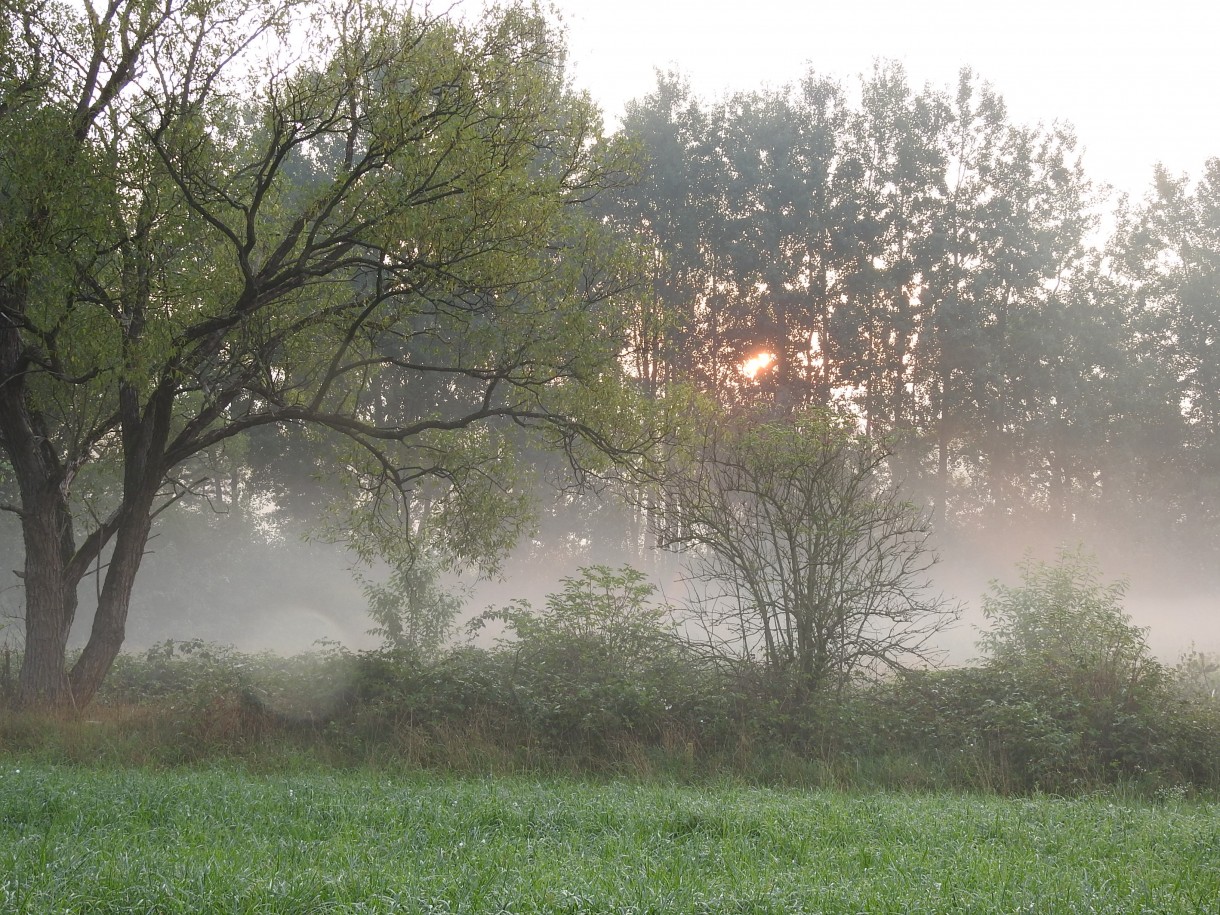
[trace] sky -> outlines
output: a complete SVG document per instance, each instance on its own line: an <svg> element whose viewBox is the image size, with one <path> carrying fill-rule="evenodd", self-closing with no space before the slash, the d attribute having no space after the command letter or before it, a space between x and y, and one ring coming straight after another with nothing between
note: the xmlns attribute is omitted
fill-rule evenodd
<svg viewBox="0 0 1220 915"><path fill-rule="evenodd" d="M688 77L695 92L708 100L731 91L781 86L798 80L810 65L819 73L850 81L871 70L876 57L903 62L913 86L952 87L962 66L969 66L1004 96L1012 120L1021 123L1065 121L1075 125L1088 175L1139 198L1151 187L1154 163L1163 162L1173 174L1201 175L1206 159L1220 156L1220 4L1201 0L1087 0L1036 0L1003 4L981 0L875 0L866 3L775 0L676 2L670 0L553 0L567 28L571 71L577 88L588 89L614 127L626 101L643 96L655 86L655 69L675 68Z"/></svg>

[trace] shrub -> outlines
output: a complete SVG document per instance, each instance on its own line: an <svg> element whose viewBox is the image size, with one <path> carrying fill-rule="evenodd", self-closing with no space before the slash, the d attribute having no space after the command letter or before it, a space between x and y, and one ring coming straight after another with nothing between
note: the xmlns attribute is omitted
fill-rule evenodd
<svg viewBox="0 0 1220 915"><path fill-rule="evenodd" d="M982 606L993 627L979 642L987 653L987 668L998 689L979 713L983 730L1011 756L1013 765L1042 785L1091 777L1105 780L1146 771L1155 760L1163 710L1169 695L1167 674L1148 649L1144 630L1133 625L1121 606L1126 583L1102 583L1095 561L1081 550L1061 550L1054 564L1026 558L1020 565L1021 583L1017 587L994 583Z"/></svg>
<svg viewBox="0 0 1220 915"><path fill-rule="evenodd" d="M655 589L639 571L626 566L616 570L598 565L580 569L575 577L563 579L563 590L548 596L545 608L538 612L526 601L518 601L505 608L489 611L476 621L475 628L493 620L503 622L511 639L501 640L499 648L510 661L512 697L526 724L557 747L581 753L597 752L625 737L658 733L669 717L683 673L682 652L666 607L651 603Z"/></svg>
<svg viewBox="0 0 1220 915"><path fill-rule="evenodd" d="M242 671L248 660L228 646L212 644L199 639L183 641L165 640L138 654L119 654L98 695L99 703L114 705L139 705L153 703L171 706L181 704L197 705L205 704L221 694L239 692L242 686Z"/></svg>

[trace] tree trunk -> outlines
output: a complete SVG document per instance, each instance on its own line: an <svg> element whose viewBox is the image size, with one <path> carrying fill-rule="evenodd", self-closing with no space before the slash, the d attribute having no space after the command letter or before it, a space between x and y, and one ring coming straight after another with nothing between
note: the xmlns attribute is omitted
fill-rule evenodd
<svg viewBox="0 0 1220 915"><path fill-rule="evenodd" d="M16 322L10 315L23 313L25 288L0 289L0 314L8 320L0 337L0 431L20 494L20 516L25 556L23 579L25 594L25 649L15 700L18 706L64 707L73 704L64 656L77 605L76 580L70 576L68 566L75 552L74 532L67 497L67 476L37 417L29 412L24 382L27 366Z"/></svg>
<svg viewBox="0 0 1220 915"><path fill-rule="evenodd" d="M123 415L124 474L123 499L117 518L113 551L107 569L89 639L70 676L72 691L79 708L92 700L122 647L131 595L151 529L153 506L162 481L164 456L170 429L175 388L173 382L164 382L150 397L145 410L141 413L137 391L125 385L120 390L120 410Z"/></svg>
<svg viewBox="0 0 1220 915"><path fill-rule="evenodd" d="M156 490L137 501L118 530L88 642L69 674L66 662L66 647L77 604L77 578L68 569L57 548L48 551L43 540L26 533L26 644L16 697L18 707L83 708L93 699L121 649L125 636L125 626L133 588L151 527L151 519L147 506Z"/></svg>
<svg viewBox="0 0 1220 915"><path fill-rule="evenodd" d="M32 418L19 392L0 390L0 421L21 493L21 515L25 552L26 644L15 702L21 707L82 708L92 699L122 646L131 594L151 526L152 509L162 478L163 457L170 425L173 387L167 383L155 393L143 417L133 394L124 390L124 493L115 514L77 550L68 498L70 478L44 438L34 432L42 426ZM106 571L90 638L80 658L68 674L65 651L77 607L77 587L90 561L96 557L112 534L115 546ZM5 352L0 344L0 367Z"/></svg>
<svg viewBox="0 0 1220 915"><path fill-rule="evenodd" d="M44 574L39 576L42 580L34 584L27 575L26 586L26 625L24 654L15 701L19 707L41 706L66 707L73 705L65 661L65 653L71 621L68 597L63 593L62 582ZM27 557L26 569L32 564ZM75 603L74 593L71 603Z"/></svg>
<svg viewBox="0 0 1220 915"><path fill-rule="evenodd" d="M73 704L65 662L66 645L77 607L76 581L67 575L67 562L74 549L70 516L62 499L44 489L37 497L26 498L22 523L25 552L24 577L26 616L24 657L16 697L18 706L66 707Z"/></svg>
<svg viewBox="0 0 1220 915"><path fill-rule="evenodd" d="M134 516L129 524L122 527L118 533L99 600L89 640L71 672L70 679L72 695L78 707L86 706L94 697L120 651L125 638L125 626L132 592L151 526L151 520L146 510Z"/></svg>

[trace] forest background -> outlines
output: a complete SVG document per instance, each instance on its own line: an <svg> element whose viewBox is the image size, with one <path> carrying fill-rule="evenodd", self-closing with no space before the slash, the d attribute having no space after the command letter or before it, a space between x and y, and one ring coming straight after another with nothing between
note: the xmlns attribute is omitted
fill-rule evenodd
<svg viewBox="0 0 1220 915"><path fill-rule="evenodd" d="M647 166L636 185L597 202L607 219L640 240L649 298L637 303L625 356L652 394L677 381L692 383L724 403L837 404L858 416L863 429L892 443L904 494L936 513L939 587L974 606L992 578L1008 576L1025 548L1047 557L1063 544L1086 543L1110 575L1133 580L1128 606L1161 654L1171 658L1195 641L1208 652L1217 581L1217 440L1220 375L1215 354L1220 176L1214 159L1199 177L1161 172L1138 200L1106 192L1091 181L1069 126L1013 124L998 91L968 72L956 87L914 90L897 64L883 63L858 85L812 73L800 87L742 93L713 101L696 97L679 74L661 75L655 92L630 104L618 135L636 145ZM253 649L303 650L322 637L366 645L365 596L344 552L307 535L315 507L327 500L310 457L290 455L274 433L213 484L207 501L180 507L154 542L134 593L129 645L143 648L171 637L200 637ZM538 599L581 564L629 562L651 570L669 598L680 597L679 571L620 505L549 495L539 486L545 508L536 534L517 549L501 576L509 588L454 582L475 611L512 596ZM20 615L18 530L10 517L3 606L10 620ZM976 633L968 625L945 637L957 660L970 658Z"/></svg>
<svg viewBox="0 0 1220 915"><path fill-rule="evenodd" d="M1220 160L1210 160L1197 178L1158 171L1145 197L1113 199L1090 180L1070 126L1015 123L997 92L969 70L952 87L915 89L897 64L881 62L857 86L811 72L795 85L703 100L676 74L660 74L655 91L628 105L620 128L605 148L591 119L545 148L569 152L588 185L562 186L568 211L626 243L633 283L603 289L586 283L579 327L606 330L616 381L653 404L703 403L718 419L694 432L695 454L732 454L713 466L786 473L793 455L825 454L831 481L866 479L867 535L881 526L900 556L946 557L941 568L916 562L889 592L905 599L926 588L973 598L1032 547L1020 593L996 585L982 608L999 626L980 646L993 665L1035 657L1021 630L1043 606L1021 594L1065 595L1092 620L1125 712L1139 690L1156 686L1141 632L1118 613L1122 587L1103 584L1113 570L1156 585L1161 630L1199 635L1216 588L1220 470ZM336 453L289 422L246 426L242 444L208 454L209 476L175 488L133 592L127 647L170 646L182 639L228 642L289 629L309 640L367 629L366 612L391 648L438 651L456 618L459 554L433 543L342 586L320 560L329 531L311 528L319 505L339 502ZM550 402L558 387L532 378L522 383L551 410L515 414L570 433L560 454L508 429L499 444L515 448L523 475L500 493L510 502L536 499L535 529L514 556L508 594L467 601L521 638L558 638L515 599L546 600L551 622L601 606L581 590L592 584L641 612L652 592L622 562L639 568L675 604L718 575L685 569L657 545L687 547L686 556L715 554L713 495L718 477L687 474L696 489L570 488L574 440L590 432ZM511 60L554 109L589 118L589 106L564 80L562 45L536 12L512 8L498 22ZM740 624L736 659L786 664L770 621L784 616L794 663L806 664L800 614L754 601L758 619ZM195 133L151 130L149 147L168 165L167 189L186 189L188 209L207 211L189 192L208 187L210 163L194 174ZM472 393L459 385L399 388L382 379L371 391L383 419L404 409L422 418ZM885 611L937 620L911 648L921 664L950 643L937 615L949 605L932 599ZM828 685L848 686L814 665L779 713L786 716ZM466 517L460 532L488 555L482 569L495 572L507 540L484 541ZM303 194L330 179L324 159L295 163ZM603 250L572 221L555 220L570 251L579 236L600 266ZM537 267L544 249L521 248L488 271ZM81 577L81 620L88 625L90 585L105 577L101 551L94 574ZM93 372L74 379L52 360L43 369L49 382L88 386ZM415 105L448 104L446 81L430 95L408 80ZM221 348L197 366L203 403ZM262 383L283 397L297 381L271 370ZM689 440L653 460L682 468ZM559 354L561 378L580 378L578 360ZM1099 554L1103 575L1069 545L1076 542ZM434 22L422 21L418 51L426 59ZM506 287L479 288L487 314ZM127 367L117 377L134 394L142 383ZM256 402L227 400L214 409L261 409ZM311 615L335 628L310 631L299 622ZM537 163L521 160L520 182L534 179ZM522 203L502 186L494 199L509 207ZM889 663L903 654L880 649L868 660ZM475 475L482 458L472 450L462 471ZM513 368L557 355L543 347ZM419 367L412 352L384 362ZM291 122L273 94L271 116ZM609 415L627 402L594 404ZM524 301L521 323L540 314ZM460 367L476 383L483 368Z"/></svg>

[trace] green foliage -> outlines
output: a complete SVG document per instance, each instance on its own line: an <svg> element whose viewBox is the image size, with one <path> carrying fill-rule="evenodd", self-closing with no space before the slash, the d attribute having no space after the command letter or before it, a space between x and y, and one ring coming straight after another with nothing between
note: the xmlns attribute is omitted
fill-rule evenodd
<svg viewBox="0 0 1220 915"><path fill-rule="evenodd" d="M104 703L121 704L164 704L171 707L180 704L205 705L223 694L238 691L242 686L242 670L249 660L227 646L212 644L197 640L179 641L165 640L139 655L122 655L118 658L99 700Z"/></svg>
<svg viewBox="0 0 1220 915"><path fill-rule="evenodd" d="M1000 688L988 723L999 739L1013 745L1024 769L1063 774L1108 766L1129 773L1146 765L1148 749L1156 745L1160 732L1159 716L1169 692L1164 668L1150 655L1144 631L1132 625L1121 605L1125 585L1101 583L1095 561L1079 548L1062 550L1053 564L1027 558L1020 564L1021 584L1015 587L995 583L982 608L993 627L980 641L988 655L987 666Z"/></svg>
<svg viewBox="0 0 1220 915"><path fill-rule="evenodd" d="M513 641L501 644L501 651L511 655L513 675L509 685L523 717L542 738L575 749L596 751L630 735L648 734L661 728L670 709L676 687L691 662L680 655L669 608L651 603L656 588L639 571L627 566L616 570L598 565L581 568L576 576L563 579L563 590L548 596L544 610L537 611L524 599L502 609L488 611L474 623L476 628L497 620L504 624Z"/></svg>
<svg viewBox="0 0 1220 915"><path fill-rule="evenodd" d="M978 668L909 675L885 699L893 705L897 741L913 748L934 747L943 765L957 777L1006 791L1039 789L1071 792L1126 780L1207 781L1205 727L1187 724L1180 692L1148 650L1143 631L1132 625L1121 605L1124 584L1101 582L1095 561L1080 549L1061 550L1055 563L1027 558L1019 564L1020 585L994 583L982 606L993 627L980 640L986 656Z"/></svg>
<svg viewBox="0 0 1220 915"><path fill-rule="evenodd" d="M1160 679L1162 672L1147 648L1144 631L1132 625L1122 606L1126 583L1101 583L1096 560L1080 549L1062 549L1053 564L1027 557L1018 564L1021 582L1017 587L994 582L981 607L991 626L979 642L991 664L1034 679L1047 677L1065 684L1070 690L1095 699L1118 698Z"/></svg>
<svg viewBox="0 0 1220 915"><path fill-rule="evenodd" d="M1193 647L1184 654L1172 671L1172 675L1178 688L1185 697L1206 701L1220 699L1220 658L1202 652Z"/></svg>
<svg viewBox="0 0 1220 915"><path fill-rule="evenodd" d="M626 668L650 662L672 644L671 635L672 626L665 625L670 608L651 604L656 589L641 572L627 565L615 570L601 565L580 568L576 576L561 579L562 591L548 595L544 611L536 613L527 601L518 601L508 608L483 614L482 621L503 620L522 647L552 643L565 643L577 646L583 653L607 655Z"/></svg>
<svg viewBox="0 0 1220 915"><path fill-rule="evenodd" d="M353 660L348 691L349 702L338 722L339 730L350 726L373 742L401 727L442 728L459 722L472 723L502 722L508 731L515 725L511 697L505 692L508 686L503 660L492 653L472 648L457 648L431 659L423 658L415 652L376 651L359 654Z"/></svg>
<svg viewBox="0 0 1220 915"><path fill-rule="evenodd" d="M998 726L1016 728L1018 742L1036 741L1025 750L1026 758L1052 770L1110 765L1128 773L1147 763L1146 749L1157 743L1160 729L1158 718L1168 691L1164 669L1150 652L1143 631L1133 625L1121 605L1124 583L1100 583L1096 562L1081 550L1063 549L1054 565L1028 558L1020 563L1021 583L1018 588L996 583L982 604L992 628L980 642L988 654L988 668L1010 684L1009 701L996 706L1006 717Z"/></svg>
<svg viewBox="0 0 1220 915"><path fill-rule="evenodd" d="M335 716L347 697L353 659L343 651L330 650L286 658L271 654L247 655L226 646L197 641L165 641L138 655L120 655L98 698L101 715L139 709L152 716L132 730L146 745L144 752L174 763L212 756L256 752L271 735L290 737L311 734Z"/></svg>
<svg viewBox="0 0 1220 915"><path fill-rule="evenodd" d="M111 679L86 717L49 718L0 711L0 746L46 759L86 764L102 759L136 765L232 760L262 770L333 764L482 773L524 771L691 781L742 780L756 784L969 791L1008 794L1048 791L1076 795L1098 790L1128 790L1148 797L1220 790L1220 703L1170 691L1144 712L1143 726L1114 728L1108 758L1075 729L1077 721L1006 673L987 668L916 672L854 688L831 702L794 702L791 688L759 665L713 666L681 645L670 647L665 664L637 666L631 681L595 662L576 669L571 653L508 642L493 651L465 646L424 661L416 653L328 651L286 659L198 643L167 643L139 656L121 655Z"/></svg>
<svg viewBox="0 0 1220 915"><path fill-rule="evenodd" d="M414 557L395 566L385 582L363 581L363 591L368 603L368 612L375 625L371 633L382 637L384 646L392 652L414 654L424 658L433 657L448 640L462 606L460 599L445 591L439 582L439 571L423 557Z"/></svg>

